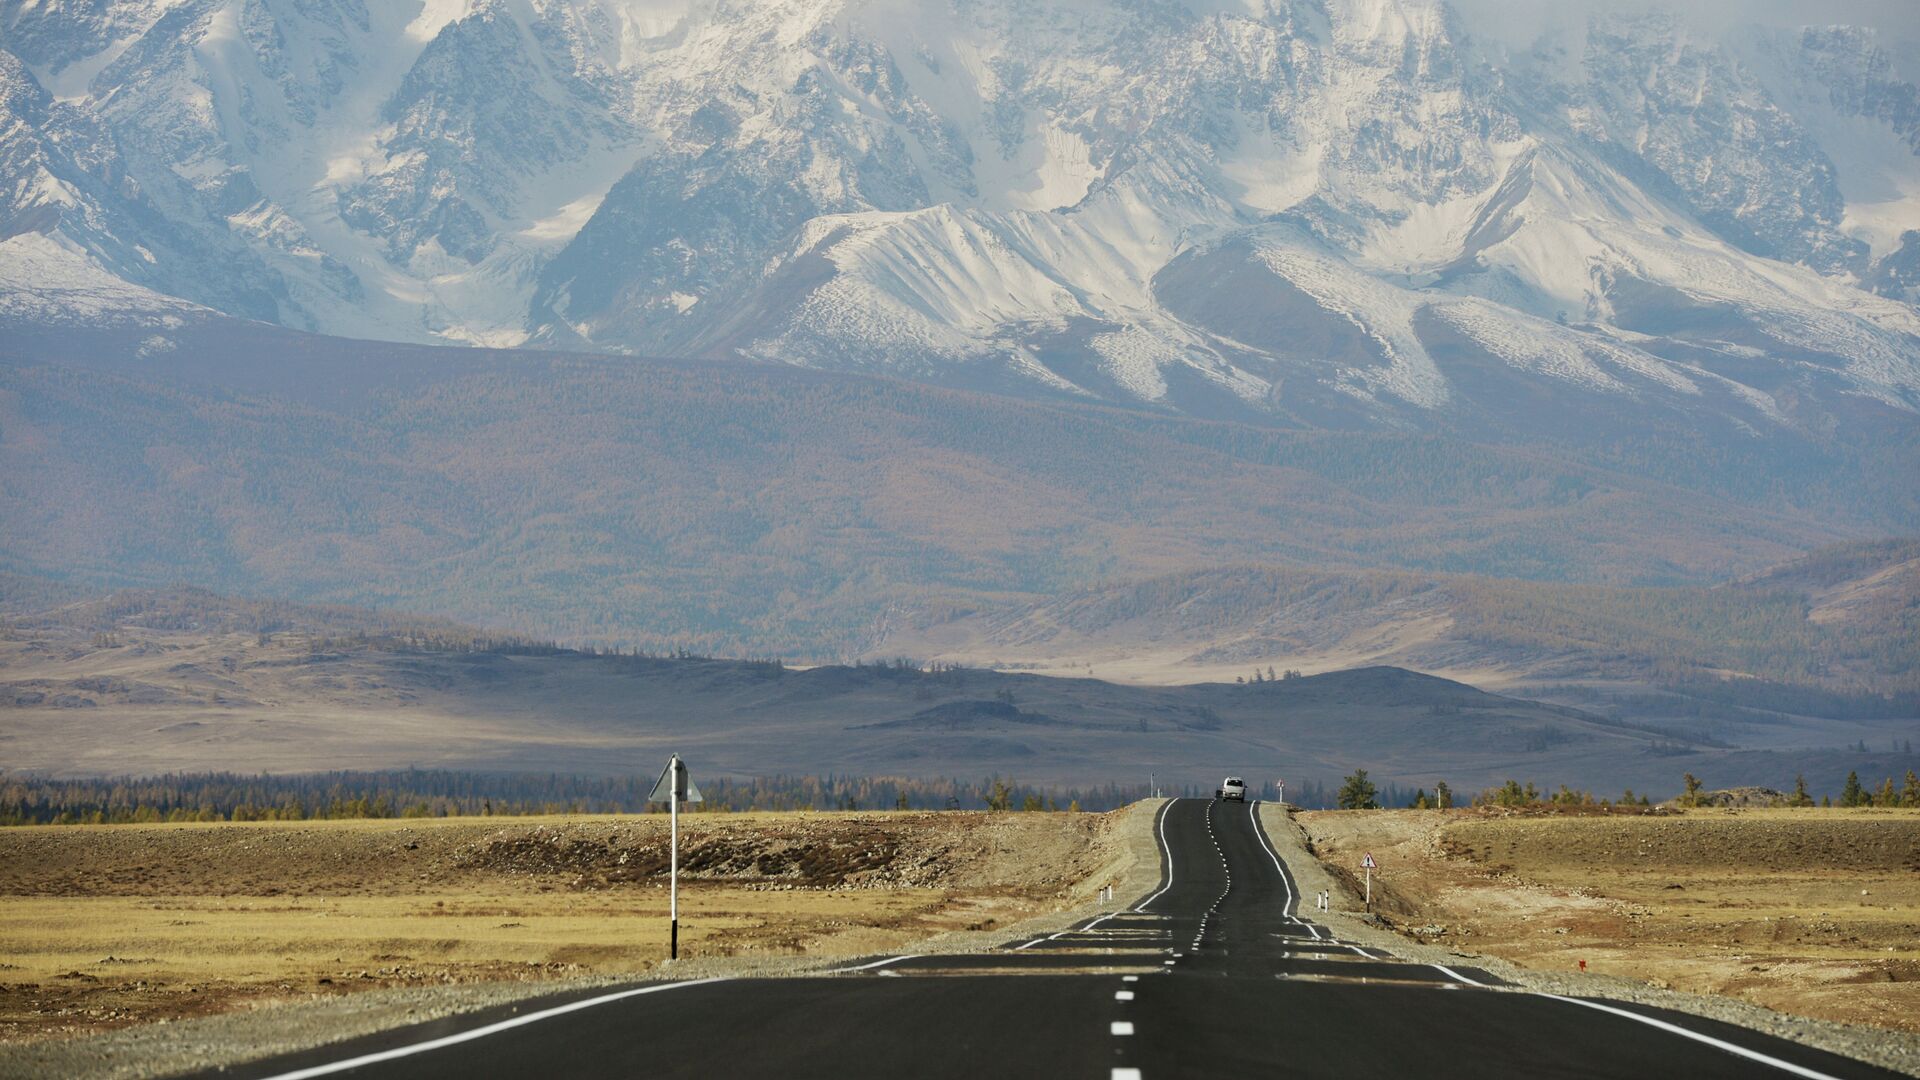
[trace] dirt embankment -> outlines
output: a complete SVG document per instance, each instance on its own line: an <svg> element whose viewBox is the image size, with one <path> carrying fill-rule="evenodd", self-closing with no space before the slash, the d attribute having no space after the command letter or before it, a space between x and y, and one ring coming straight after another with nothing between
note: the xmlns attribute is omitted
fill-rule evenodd
<svg viewBox="0 0 1920 1080"><path fill-rule="evenodd" d="M480 885L583 891L652 884L669 873L668 825L663 815L633 817L421 820L100 827L20 828L0 831L0 896L286 895L340 896L417 894ZM985 886L1047 890L1079 880L1101 853L1109 816L1096 814L1000 814L945 812L852 814L820 813L683 816L680 857L681 881L803 888L952 887Z"/></svg>
<svg viewBox="0 0 1920 1080"><path fill-rule="evenodd" d="M1627 977L1662 987L1732 996L1787 1013L1920 1033L1920 814L1912 811L1715 810L1644 816L1570 815L1460 811L1325 812L1300 814L1318 856L1346 881L1369 850L1380 865L1374 877L1375 912L1404 934L1546 970L1579 970Z"/></svg>
<svg viewBox="0 0 1920 1080"><path fill-rule="evenodd" d="M632 975L652 970L664 959L668 823L658 816L28 828L0 829L0 1044L379 990ZM682 818L682 965L720 962L793 967L829 958L890 951L942 934L988 931L1085 902L1097 887L1139 861L1128 810L1110 814L860 813L701 815Z"/></svg>

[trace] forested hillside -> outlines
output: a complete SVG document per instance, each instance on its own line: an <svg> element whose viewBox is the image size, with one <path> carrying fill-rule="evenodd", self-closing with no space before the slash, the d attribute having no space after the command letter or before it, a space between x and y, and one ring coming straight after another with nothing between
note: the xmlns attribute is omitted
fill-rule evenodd
<svg viewBox="0 0 1920 1080"><path fill-rule="evenodd" d="M1889 540L1831 546L1762 574L1726 585L1618 586L1389 571L1333 571L1296 567L1225 567L1098 587L1035 604L980 610L931 609L905 620L880 647L934 658L1072 670L1091 665L1120 677L1147 664L1158 681L1242 675L1269 665L1318 667L1387 661L1426 670L1482 673L1481 681L1536 687L1570 682L1635 683L1698 698L1787 713L1920 715L1920 540Z"/></svg>
<svg viewBox="0 0 1920 1080"><path fill-rule="evenodd" d="M867 651L906 609L1024 602L1109 580L1251 561L1394 568L1620 584L1707 583L1756 570L1865 526L1834 515L1736 501L1535 450L1480 446L1433 436L1280 431L1077 406L1032 404L883 380L765 368L538 357L456 364L428 350L336 354L284 355L269 371L240 356L223 367L244 390L67 367L0 366L1 567L97 586L197 583L231 593L419 611L571 641L830 659Z"/></svg>

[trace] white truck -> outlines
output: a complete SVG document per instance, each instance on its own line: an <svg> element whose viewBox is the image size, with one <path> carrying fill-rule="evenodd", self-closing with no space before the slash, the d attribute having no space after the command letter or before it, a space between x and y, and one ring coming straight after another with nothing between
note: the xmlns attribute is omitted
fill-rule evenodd
<svg viewBox="0 0 1920 1080"><path fill-rule="evenodd" d="M1221 787L1216 792L1216 798L1224 800L1236 800L1244 802L1246 798L1246 790L1244 780L1238 777L1226 777Z"/></svg>

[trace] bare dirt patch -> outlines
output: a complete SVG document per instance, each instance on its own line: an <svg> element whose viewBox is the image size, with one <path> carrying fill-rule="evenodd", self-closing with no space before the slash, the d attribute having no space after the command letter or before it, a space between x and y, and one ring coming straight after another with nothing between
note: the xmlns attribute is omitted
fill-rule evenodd
<svg viewBox="0 0 1920 1080"><path fill-rule="evenodd" d="M663 960L667 904L666 822L657 816L17 828L0 832L0 1042L22 1042L381 989L641 974ZM1087 880L1115 862L1119 815L947 813L751 814L686 817L682 822L682 956L695 961L729 957L834 957L878 953L949 931L988 930L1086 900Z"/></svg>
<svg viewBox="0 0 1920 1080"><path fill-rule="evenodd" d="M1719 809L1655 815L1542 814L1475 811L1320 812L1299 814L1318 855L1340 876L1349 877L1365 851L1376 855L1375 911L1399 932L1423 941L1445 943L1541 970L1578 970L1623 976L1674 989L1732 996L1787 1013L1920 1033L1920 812L1893 810L1769 810Z"/></svg>

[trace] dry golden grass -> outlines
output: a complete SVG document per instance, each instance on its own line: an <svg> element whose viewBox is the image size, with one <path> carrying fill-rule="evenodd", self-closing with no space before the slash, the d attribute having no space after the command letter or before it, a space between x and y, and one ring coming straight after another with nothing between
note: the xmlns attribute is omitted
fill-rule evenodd
<svg viewBox="0 0 1920 1080"><path fill-rule="evenodd" d="M20 828L0 832L0 1039L14 1041L375 987L643 973L665 958L668 890L647 859L666 822L655 816ZM708 852L708 869L681 881L681 944L684 957L854 956L889 950L946 930L989 929L1055 907L1102 858L1106 816L1057 814L718 814L683 819L683 853ZM791 864L782 877L713 862L715 850ZM921 885L901 880L908 870L933 876Z"/></svg>
<svg viewBox="0 0 1920 1080"><path fill-rule="evenodd" d="M1384 915L1404 930L1542 969L1567 970L1585 959L1588 969L1693 991L1735 996L1786 1012L1920 1033L1920 810L1701 810L1662 816L1488 816L1472 811L1321 812L1301 815L1321 857L1340 867L1371 849L1380 865L1374 894Z"/></svg>

